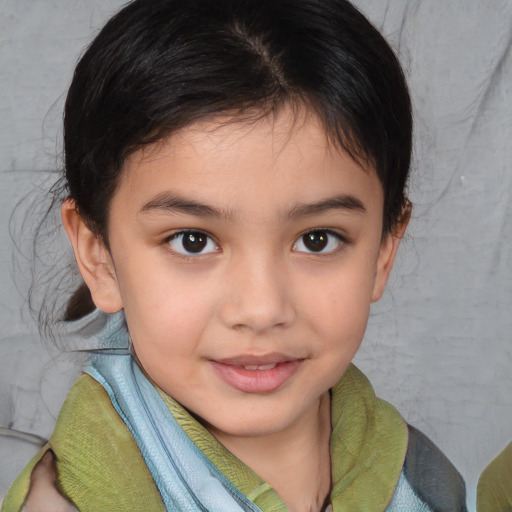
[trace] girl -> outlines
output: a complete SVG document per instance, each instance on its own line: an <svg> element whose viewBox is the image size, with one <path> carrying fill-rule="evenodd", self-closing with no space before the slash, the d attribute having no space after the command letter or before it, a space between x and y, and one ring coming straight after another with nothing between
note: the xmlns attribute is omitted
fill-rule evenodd
<svg viewBox="0 0 512 512"><path fill-rule="evenodd" d="M3 510L89 510L334 511L464 510L464 484L455 469L429 440L405 423L393 407L376 398L367 379L350 363L363 338L370 307L382 294L411 211L404 194L410 162L412 124L409 97L400 66L384 39L354 7L342 0L134 0L109 21L78 63L65 106L65 180L67 192L61 214L84 284L71 298L64 318L85 335L93 332L102 345L70 392L48 444L19 477L6 498Z"/></svg>

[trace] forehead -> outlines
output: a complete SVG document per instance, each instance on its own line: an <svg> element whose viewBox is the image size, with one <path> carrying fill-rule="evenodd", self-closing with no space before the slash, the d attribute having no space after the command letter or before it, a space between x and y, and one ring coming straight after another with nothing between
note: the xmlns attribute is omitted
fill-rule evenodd
<svg viewBox="0 0 512 512"><path fill-rule="evenodd" d="M194 157L199 158L207 154L214 154L225 159L236 157L240 161L247 152L263 151L267 160L277 163L284 153L309 153L312 158L320 158L327 152L339 153L338 149L329 139L318 117L305 107L295 108L290 106L271 113L267 113L255 109L241 114L222 113L190 124L173 133L168 137L142 148L129 158L128 167L150 164L166 154L171 158L179 159Z"/></svg>
<svg viewBox="0 0 512 512"><path fill-rule="evenodd" d="M348 153L331 142L317 116L308 110L283 109L279 114L240 119L226 116L196 122L176 132L166 139L135 152L125 164L114 202L122 196L132 204L143 205L162 192L172 192L232 210L248 211L254 204L253 197L265 202L266 208L283 209L295 203L317 202L332 193L357 195L361 201L382 211L382 188L373 168L356 163Z"/></svg>

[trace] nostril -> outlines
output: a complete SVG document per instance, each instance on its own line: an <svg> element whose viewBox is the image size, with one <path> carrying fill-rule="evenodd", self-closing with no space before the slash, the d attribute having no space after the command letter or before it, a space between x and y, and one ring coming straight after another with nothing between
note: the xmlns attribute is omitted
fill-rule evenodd
<svg viewBox="0 0 512 512"><path fill-rule="evenodd" d="M222 314L222 318L225 325L234 330L239 331L248 330L254 332L264 332L271 329L283 329L290 325L295 315L292 305L284 303L273 307L268 307L268 304L264 306L252 307L248 304L226 304L223 309Z"/></svg>

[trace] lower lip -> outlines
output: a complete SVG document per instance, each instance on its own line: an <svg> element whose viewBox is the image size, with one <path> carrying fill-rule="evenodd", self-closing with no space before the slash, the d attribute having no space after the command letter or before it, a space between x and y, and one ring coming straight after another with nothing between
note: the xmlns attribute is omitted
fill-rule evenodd
<svg viewBox="0 0 512 512"><path fill-rule="evenodd" d="M212 366L224 382L238 390L247 393L269 393L278 389L297 371L301 363L301 359L279 363L274 369L262 370L247 370L243 367L211 361Z"/></svg>

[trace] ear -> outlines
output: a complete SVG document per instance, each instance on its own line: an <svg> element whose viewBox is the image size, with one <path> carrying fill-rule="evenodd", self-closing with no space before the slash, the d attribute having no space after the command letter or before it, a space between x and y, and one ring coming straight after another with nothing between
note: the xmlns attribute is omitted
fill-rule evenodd
<svg viewBox="0 0 512 512"><path fill-rule="evenodd" d="M371 302L375 302L379 300L383 293L394 263L398 249L410 219L412 207L411 203L407 201L399 220L393 228L391 232L385 235L382 240L376 267L376 273L371 298Z"/></svg>
<svg viewBox="0 0 512 512"><path fill-rule="evenodd" d="M95 305L101 310L108 313L118 312L123 307L113 263L109 252L100 238L88 226L78 211L73 200L67 198L61 208L61 212L63 224L72 246L77 264L80 272L91 293Z"/></svg>

